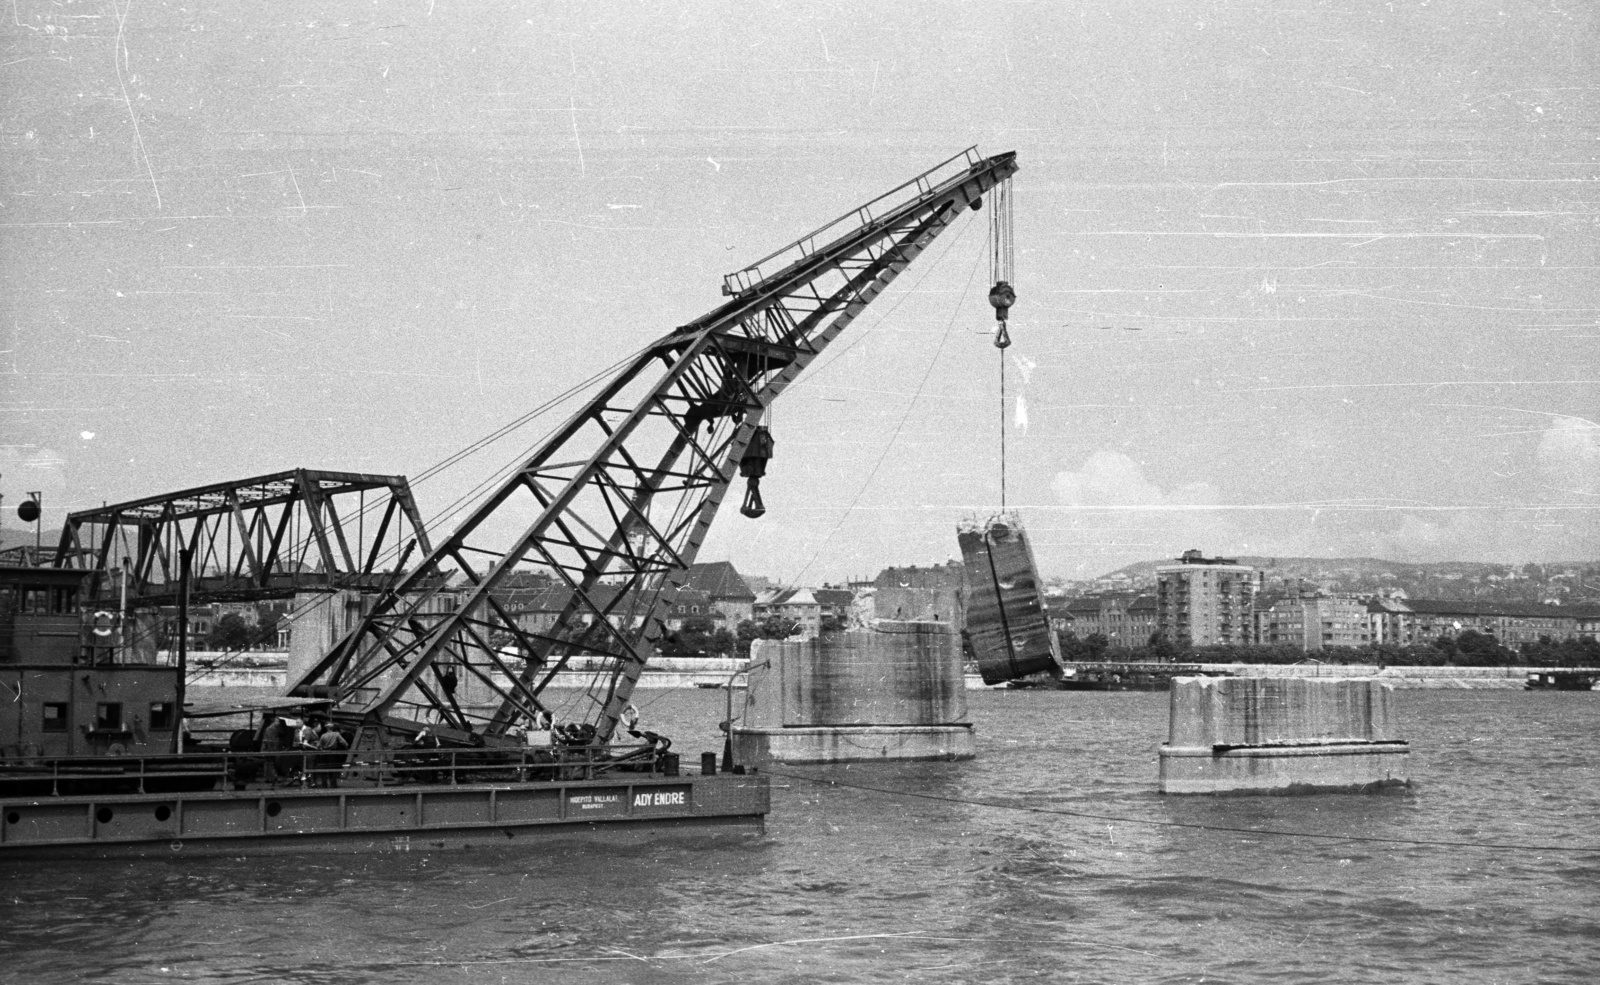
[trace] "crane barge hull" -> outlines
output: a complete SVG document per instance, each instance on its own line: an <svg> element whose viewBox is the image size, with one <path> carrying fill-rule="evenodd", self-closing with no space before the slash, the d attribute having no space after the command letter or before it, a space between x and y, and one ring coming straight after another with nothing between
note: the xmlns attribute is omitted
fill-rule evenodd
<svg viewBox="0 0 1600 985"><path fill-rule="evenodd" d="M765 775L747 774L512 784L473 783L338 790L295 789L82 796L0 796L0 859L162 857L321 853L380 853L469 850L475 847L549 849L556 845L632 845L668 840L742 840L762 836L770 801L769 781Z"/></svg>

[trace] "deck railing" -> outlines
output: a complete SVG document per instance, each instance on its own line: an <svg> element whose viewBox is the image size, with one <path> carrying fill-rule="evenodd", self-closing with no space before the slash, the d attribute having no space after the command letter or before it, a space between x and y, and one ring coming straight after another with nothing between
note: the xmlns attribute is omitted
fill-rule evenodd
<svg viewBox="0 0 1600 985"><path fill-rule="evenodd" d="M863 228L897 208L925 195L940 184L973 167L983 159L974 145L865 204L835 219L739 270L724 276L723 295L737 296L776 273L809 256L821 246L827 245L855 230Z"/></svg>
<svg viewBox="0 0 1600 985"><path fill-rule="evenodd" d="M389 786L405 784L515 783L594 780L616 772L678 776L677 755L657 753L650 744L623 747L479 748L402 749L355 753L302 749L256 752L192 752L183 755L75 758L11 764L0 771L0 794L25 791L33 795L65 796L80 793L151 793L192 791L219 788L290 787L321 788L351 781L362 786Z"/></svg>

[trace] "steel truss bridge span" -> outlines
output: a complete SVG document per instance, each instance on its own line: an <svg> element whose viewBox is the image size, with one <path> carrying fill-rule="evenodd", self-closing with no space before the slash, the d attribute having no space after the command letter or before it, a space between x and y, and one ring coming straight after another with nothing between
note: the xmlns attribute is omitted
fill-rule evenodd
<svg viewBox="0 0 1600 985"><path fill-rule="evenodd" d="M123 588L120 570L127 565L126 601L130 609L177 604L182 549L191 550L190 598L195 601L252 601L293 597L297 592L345 589L376 593L390 584L412 541L424 553L432 548L405 477L300 469L183 490L70 514L63 528L53 566L101 573L87 582L91 602L120 602Z"/></svg>

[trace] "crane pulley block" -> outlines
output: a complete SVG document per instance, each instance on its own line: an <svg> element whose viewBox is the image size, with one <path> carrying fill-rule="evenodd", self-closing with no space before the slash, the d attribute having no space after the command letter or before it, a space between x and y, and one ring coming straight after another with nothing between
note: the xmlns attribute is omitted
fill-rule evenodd
<svg viewBox="0 0 1600 985"><path fill-rule="evenodd" d="M760 495L759 480L765 475L767 463L773 455L775 442L766 426L756 426L739 463L740 474L747 478L747 489L740 512L748 518L758 518L766 512Z"/></svg>
<svg viewBox="0 0 1600 985"><path fill-rule="evenodd" d="M989 293L989 301L996 311L997 320L1002 323L1007 322L1011 306L1015 304L1017 296L1010 283L1004 280L998 280Z"/></svg>
<svg viewBox="0 0 1600 985"><path fill-rule="evenodd" d="M740 475L749 478L759 478L765 475L767 462L773 457L775 443L767 426L756 426L749 442L740 460L739 467Z"/></svg>

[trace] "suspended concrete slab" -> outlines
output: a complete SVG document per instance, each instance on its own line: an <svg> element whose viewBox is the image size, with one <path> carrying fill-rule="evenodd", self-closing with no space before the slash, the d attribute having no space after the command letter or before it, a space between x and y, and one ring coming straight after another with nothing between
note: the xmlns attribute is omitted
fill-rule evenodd
<svg viewBox="0 0 1600 985"><path fill-rule="evenodd" d="M1058 678L1062 675L1062 661L1056 637L1047 620L1040 581L1028 538L1016 514L1003 513L982 521L972 521L958 526L958 540L964 560L969 595L965 625L984 683L992 685L1043 672Z"/></svg>

